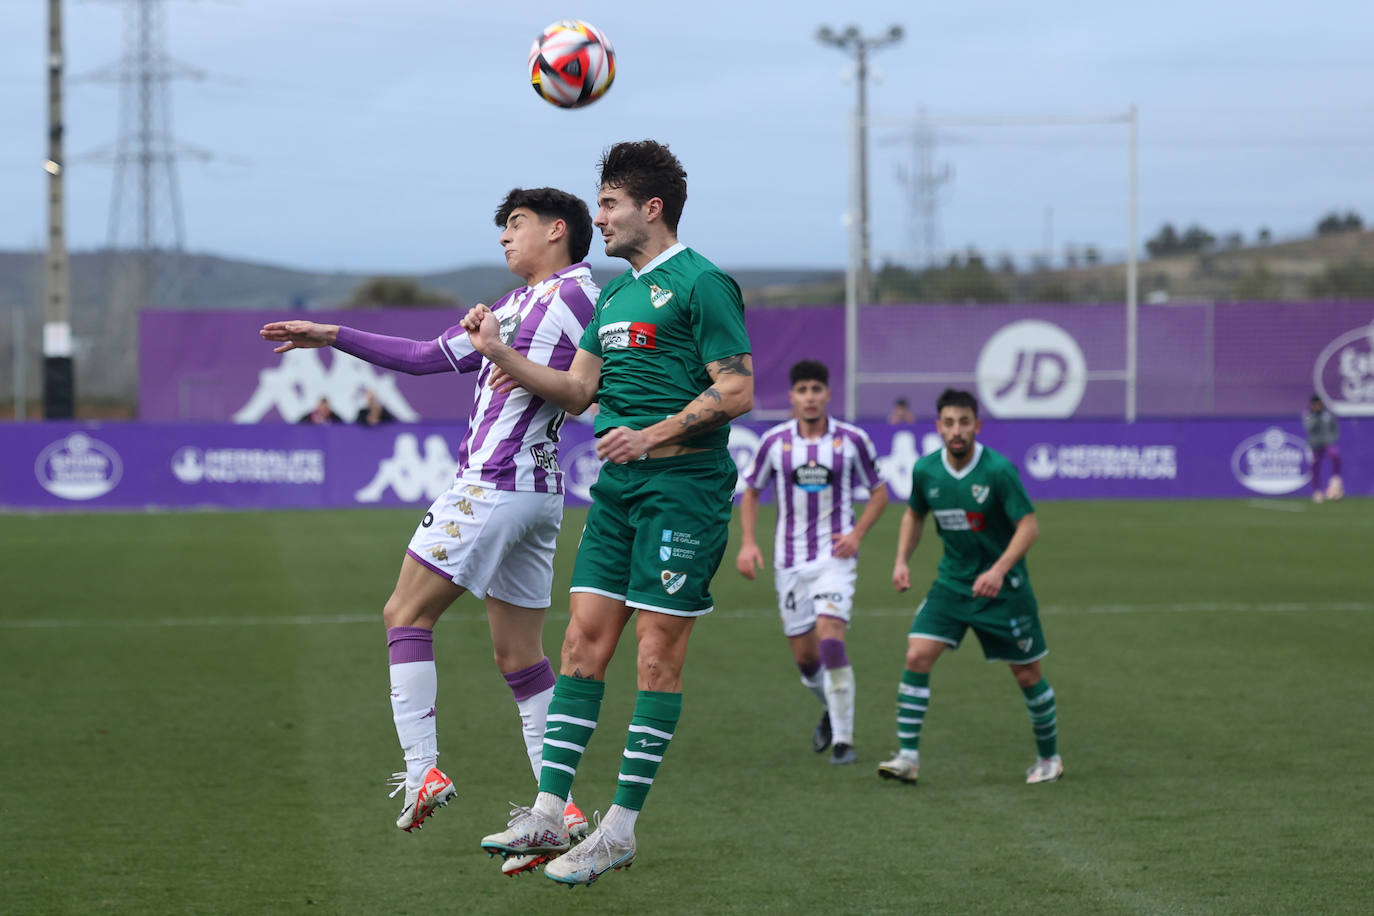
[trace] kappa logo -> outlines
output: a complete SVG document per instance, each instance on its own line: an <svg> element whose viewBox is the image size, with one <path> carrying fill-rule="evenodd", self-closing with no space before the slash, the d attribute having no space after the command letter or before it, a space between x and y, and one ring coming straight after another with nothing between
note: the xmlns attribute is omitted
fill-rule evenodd
<svg viewBox="0 0 1374 916"><path fill-rule="evenodd" d="M674 294L670 291L664 290L653 284L650 284L650 300L654 308L657 309L664 307L670 302Z"/></svg>
<svg viewBox="0 0 1374 916"><path fill-rule="evenodd" d="M372 390L381 404L402 422L414 422L421 419L397 387L393 374L375 369L365 361L340 351L332 351L332 362L326 367L319 349L295 349L284 354L278 365L260 370L258 377L258 385L246 404L232 415L233 422L246 424L258 422L274 409L288 422L296 422L311 412L323 397L339 415L351 416L366 405L365 391Z"/></svg>
<svg viewBox="0 0 1374 916"><path fill-rule="evenodd" d="M971 485L971 493L978 504L982 505L986 500L990 492L989 487L977 484Z"/></svg>
<svg viewBox="0 0 1374 916"><path fill-rule="evenodd" d="M674 594L680 590L685 583L687 578L685 573L666 570L661 570L661 583L663 587L668 594Z"/></svg>
<svg viewBox="0 0 1374 916"><path fill-rule="evenodd" d="M452 503L452 506L457 508L460 512L469 517L474 517L475 513L472 505L469 499L465 498Z"/></svg>
<svg viewBox="0 0 1374 916"><path fill-rule="evenodd" d="M447 552L445 548L441 546L435 546L430 549L430 553L435 560L439 562L448 562L448 557Z"/></svg>
<svg viewBox="0 0 1374 916"><path fill-rule="evenodd" d="M400 500L414 502L423 498L436 499L450 487L459 465L452 455L445 440L440 435L429 435L424 439L422 455L418 438L412 433L403 433L396 436L391 457L382 460L373 479L354 494L354 500L363 503L378 503L387 489L392 489Z"/></svg>
<svg viewBox="0 0 1374 916"><path fill-rule="evenodd" d="M461 542L462 540L460 526L454 522L448 522L442 527L449 536L454 538Z"/></svg>

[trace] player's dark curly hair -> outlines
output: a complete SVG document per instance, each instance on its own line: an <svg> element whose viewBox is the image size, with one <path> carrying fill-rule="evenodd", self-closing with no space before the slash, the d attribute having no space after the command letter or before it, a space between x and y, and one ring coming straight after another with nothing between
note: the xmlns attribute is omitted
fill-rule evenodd
<svg viewBox="0 0 1374 916"><path fill-rule="evenodd" d="M567 227L567 238L570 255L573 263L584 261L589 250L593 233L593 225L587 204L579 197L557 189L545 187L532 189L515 188L510 191L495 213L495 224L499 227L504 227L512 211L518 208L526 208L536 214L541 220L562 219Z"/></svg>
<svg viewBox="0 0 1374 916"><path fill-rule="evenodd" d="M978 417L978 403L974 395L966 391L946 388L936 400L936 412L937 416L944 407L965 407L971 409L974 417Z"/></svg>
<svg viewBox="0 0 1374 916"><path fill-rule="evenodd" d="M686 173L678 159L672 154L667 146L652 140L618 142L604 152L598 166L600 187L623 189L638 206L656 197L663 202L663 222L675 234L687 197Z"/></svg>
<svg viewBox="0 0 1374 916"><path fill-rule="evenodd" d="M829 388L829 371L826 365L816 360L805 359L796 363L789 369L789 384L794 386L801 381L818 381L823 385Z"/></svg>

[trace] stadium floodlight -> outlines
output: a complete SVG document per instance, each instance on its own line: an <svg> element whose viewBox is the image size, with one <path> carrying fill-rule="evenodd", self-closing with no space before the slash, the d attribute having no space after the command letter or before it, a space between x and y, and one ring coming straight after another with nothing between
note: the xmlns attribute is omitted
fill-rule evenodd
<svg viewBox="0 0 1374 916"><path fill-rule="evenodd" d="M856 25L850 25L838 33L828 26L820 26L816 35L818 41L854 55L856 66L857 103L853 118L853 135L850 162L850 199L846 222L849 234L849 250L846 281L846 371L845 418L852 421L857 413L857 395L854 377L857 361L857 303L871 301L867 160L867 100L868 56L872 52L900 41L904 34L903 27L893 24L883 34L864 36Z"/></svg>

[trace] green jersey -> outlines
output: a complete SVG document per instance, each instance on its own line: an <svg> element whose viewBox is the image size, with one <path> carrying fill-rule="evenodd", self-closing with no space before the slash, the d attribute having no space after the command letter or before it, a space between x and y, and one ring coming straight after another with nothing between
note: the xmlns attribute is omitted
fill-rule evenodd
<svg viewBox="0 0 1374 916"><path fill-rule="evenodd" d="M932 514L945 549L937 571L937 584L967 596L972 596L972 584L1004 553L1015 532L1017 521L1034 511L1014 465L998 452L977 443L971 461L961 471L954 471L947 461L945 448L923 457L915 463L909 505L920 516ZM1031 591L1024 557L1005 575L1003 595Z"/></svg>
<svg viewBox="0 0 1374 916"><path fill-rule="evenodd" d="M743 298L735 280L693 250L678 243L657 257L638 273L627 271L604 286L579 347L603 359L598 394L600 409L594 424L597 436L619 425L641 430L676 414L712 384L705 367L709 362L752 352L745 327ZM725 448L729 435L728 424L680 444L704 448Z"/></svg>

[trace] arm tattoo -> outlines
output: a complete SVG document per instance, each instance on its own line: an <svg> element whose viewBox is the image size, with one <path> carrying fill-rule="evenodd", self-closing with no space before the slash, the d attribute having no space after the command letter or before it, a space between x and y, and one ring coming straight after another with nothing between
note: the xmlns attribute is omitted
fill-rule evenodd
<svg viewBox="0 0 1374 916"><path fill-rule="evenodd" d="M692 412L685 413L679 422L680 428L685 435L703 433L720 427L730 422L730 417L727 412L720 410L708 410L700 413Z"/></svg>
<svg viewBox="0 0 1374 916"><path fill-rule="evenodd" d="M748 354L740 354L716 361L712 364L716 370L716 375L729 374L752 377L752 372L747 364Z"/></svg>

